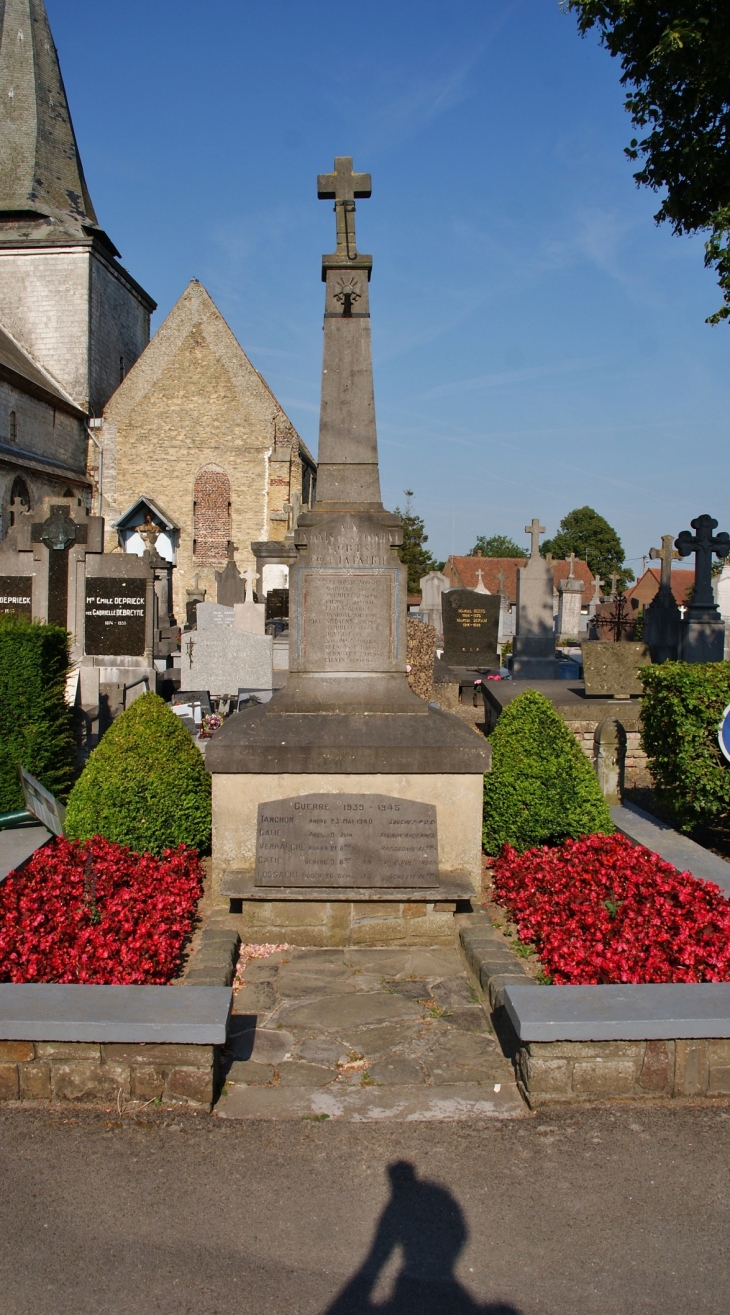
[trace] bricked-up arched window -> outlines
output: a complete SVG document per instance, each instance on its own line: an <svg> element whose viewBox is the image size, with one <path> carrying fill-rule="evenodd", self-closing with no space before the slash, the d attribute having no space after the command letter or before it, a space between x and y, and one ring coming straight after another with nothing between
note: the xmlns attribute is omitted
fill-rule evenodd
<svg viewBox="0 0 730 1315"><path fill-rule="evenodd" d="M213 564L226 559L230 534L231 485L227 473L215 466L203 467L196 477L194 489L194 505L193 552L197 562Z"/></svg>

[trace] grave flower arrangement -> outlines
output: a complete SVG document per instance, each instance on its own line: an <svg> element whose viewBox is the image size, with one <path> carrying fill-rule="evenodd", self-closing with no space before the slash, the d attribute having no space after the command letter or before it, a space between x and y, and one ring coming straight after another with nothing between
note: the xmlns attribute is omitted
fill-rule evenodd
<svg viewBox="0 0 730 1315"><path fill-rule="evenodd" d="M680 872L648 849L632 845L624 836L596 834L555 846L534 848L520 854L508 844L503 847L492 874L495 899L510 912L523 942L533 943L547 972L556 984L703 982L730 981L730 902L717 886Z"/></svg>
<svg viewBox="0 0 730 1315"><path fill-rule="evenodd" d="M191 935L197 903L202 892L202 872L197 852L182 845L158 858L146 853L141 855L97 836L81 844L61 837L37 851L23 870L10 873L0 888L0 982L40 982L112 984L166 984L179 970L183 947Z"/></svg>

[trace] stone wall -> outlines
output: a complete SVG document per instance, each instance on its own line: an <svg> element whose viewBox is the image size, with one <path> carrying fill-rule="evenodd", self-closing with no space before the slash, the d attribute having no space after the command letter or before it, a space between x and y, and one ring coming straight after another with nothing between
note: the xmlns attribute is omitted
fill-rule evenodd
<svg viewBox="0 0 730 1315"><path fill-rule="evenodd" d="M686 1040L665 1040L530 1043L519 1047L514 1060L519 1087L532 1107L557 1102L582 1102L600 1099L703 1097L730 1096L730 1039L690 1039Z"/></svg>
<svg viewBox="0 0 730 1315"><path fill-rule="evenodd" d="M39 458L61 462L73 469L78 476L84 476L86 457L86 432L83 419L21 390L5 380L0 380L0 442L8 443L25 453L31 453ZM10 412L16 413L15 437L11 432Z"/></svg>
<svg viewBox="0 0 730 1315"><path fill-rule="evenodd" d="M243 942L271 941L292 943L298 946L330 947L363 945L380 946L409 944L407 945L453 945L455 902L323 901L232 900L231 905L237 912L236 925Z"/></svg>
<svg viewBox="0 0 730 1315"><path fill-rule="evenodd" d="M94 1104L158 1101L164 1105L180 1103L209 1109L217 1095L219 1058L217 1048L212 1046L176 1044L125 1044L0 1041L0 1101L65 1101Z"/></svg>
<svg viewBox="0 0 730 1315"><path fill-rule="evenodd" d="M0 252L0 321L33 358L51 374L80 408L98 414L120 382L120 356L125 355L125 370L130 368L149 340L150 311L147 302L110 265L88 246L45 249L11 249Z"/></svg>
<svg viewBox="0 0 730 1315"><path fill-rule="evenodd" d="M641 732L638 719L623 720L620 713L616 713L617 720L623 725L626 733L625 787L639 787L651 785L651 778L648 766L647 756L641 745ZM601 717L581 718L581 721L565 718L581 747L590 761L594 763L594 734ZM557 710L564 716L566 710L560 706Z"/></svg>
<svg viewBox="0 0 730 1315"><path fill-rule="evenodd" d="M212 467L230 482L230 536L236 546L236 560L240 570L255 565L251 542L284 538L287 528L286 504L303 489L299 438L268 387L246 356L204 288L192 282L105 409L103 428L99 433L104 449L104 513L107 519L107 552L118 546L112 524L142 493L154 498L179 528L174 605L177 618L185 618L186 590L193 588L196 575L210 602L216 599L215 571L224 569L226 553L221 534L217 534L218 556L207 545L199 556L193 552L195 487L201 473Z"/></svg>

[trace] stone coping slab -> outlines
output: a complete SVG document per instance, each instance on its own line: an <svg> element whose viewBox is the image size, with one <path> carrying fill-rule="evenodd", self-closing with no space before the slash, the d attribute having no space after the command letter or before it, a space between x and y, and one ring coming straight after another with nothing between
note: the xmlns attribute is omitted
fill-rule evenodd
<svg viewBox="0 0 730 1315"><path fill-rule="evenodd" d="M730 1038L730 983L698 983L694 984L673 984L560 986L508 985L504 991L504 1006L517 1035L522 1042L664 1040L712 1038Z"/></svg>
<svg viewBox="0 0 730 1315"><path fill-rule="evenodd" d="M43 825L30 823L0 831L0 884L10 872L18 868L30 858L34 852L52 838L51 834Z"/></svg>
<svg viewBox="0 0 730 1315"><path fill-rule="evenodd" d="M680 871L687 871L700 880L714 882L730 897L730 864L724 860L636 806L628 802L621 806L613 806L610 810L613 821L618 830L630 840L655 852Z"/></svg>
<svg viewBox="0 0 730 1315"><path fill-rule="evenodd" d="M227 870L221 884L221 894L229 898L261 901L332 902L336 901L359 902L369 901L382 902L441 902L471 900L476 896L473 884L467 873L452 872L440 874L438 887L318 887L258 886L254 884L254 873L249 870Z"/></svg>
<svg viewBox="0 0 730 1315"><path fill-rule="evenodd" d="M206 986L121 986L74 984L19 984L1 983L0 988L0 1040L127 1043L184 1043L204 1045L224 1045L232 1003L232 991L229 987Z"/></svg>

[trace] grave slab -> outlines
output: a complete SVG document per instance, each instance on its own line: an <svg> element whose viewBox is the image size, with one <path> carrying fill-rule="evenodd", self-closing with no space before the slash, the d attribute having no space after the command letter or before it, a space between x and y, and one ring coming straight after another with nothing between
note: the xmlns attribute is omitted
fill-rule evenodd
<svg viewBox="0 0 730 1315"><path fill-rule="evenodd" d="M636 806L627 801L623 806L613 806L610 810L613 822L619 831L635 843L653 851L680 871L688 871L698 879L715 883L730 897L730 864L724 860Z"/></svg>
<svg viewBox="0 0 730 1315"><path fill-rule="evenodd" d="M730 1037L730 983L669 984L562 986L508 985L504 993L504 1005L521 1042L667 1040Z"/></svg>
<svg viewBox="0 0 730 1315"><path fill-rule="evenodd" d="M135 986L32 984L0 983L0 1040L59 1042L158 1043L190 1043L200 1045L224 1045L232 998L231 989L212 986Z"/></svg>

